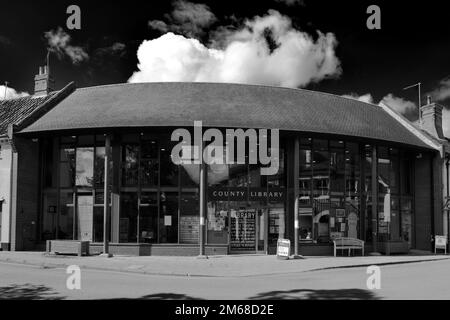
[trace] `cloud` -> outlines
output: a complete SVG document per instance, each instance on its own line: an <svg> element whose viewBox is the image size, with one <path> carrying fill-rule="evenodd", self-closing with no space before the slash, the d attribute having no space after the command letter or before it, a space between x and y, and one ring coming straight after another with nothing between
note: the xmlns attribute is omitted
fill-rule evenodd
<svg viewBox="0 0 450 320"><path fill-rule="evenodd" d="M262 17L258 16L245 22L244 26L235 30L220 34L225 38L220 41L222 48L210 48L195 39L168 33L156 39L143 41L138 50L139 70L132 75L128 82L186 81L225 82L268 85L292 87L303 87L312 82L318 82L327 78L338 77L342 71L339 60L334 53L337 41L333 33L324 34L318 31L315 41L309 34L293 28L290 18L283 16L277 11L269 10L268 14Z"/></svg>
<svg viewBox="0 0 450 320"><path fill-rule="evenodd" d="M200 37L204 35L207 28L217 21L216 16L212 13L207 5L203 4L196 4L182 0L178 0L173 3L173 10L170 14L165 16L167 22L160 20L153 20L148 23L150 27L163 33L172 32L184 35L188 37Z"/></svg>
<svg viewBox="0 0 450 320"><path fill-rule="evenodd" d="M373 98L371 94L369 93L365 94L360 96L355 93L350 93L352 94L343 95L343 97L353 99L367 103L369 103L373 104Z"/></svg>
<svg viewBox="0 0 450 320"><path fill-rule="evenodd" d="M18 92L14 89L9 87L7 87L6 92L6 99L15 99L28 96L29 94L25 92ZM5 87L4 85L0 85L0 100L4 100L5 98Z"/></svg>
<svg viewBox="0 0 450 320"><path fill-rule="evenodd" d="M369 92L361 96L355 93L351 93L342 96L348 98L349 98L368 103L375 104L379 104L383 103L387 105L399 113L406 116L410 116L417 113L417 107L415 103L393 95L394 94L390 93L382 98L378 103L374 102L373 96Z"/></svg>
<svg viewBox="0 0 450 320"><path fill-rule="evenodd" d="M79 46L75 46L71 45L71 36L64 31L60 26L56 31L52 30L44 33L46 40L47 38L49 48L53 52L55 52L60 59L66 56L70 58L73 64L77 65L89 59L89 56L83 48Z"/></svg>
<svg viewBox="0 0 450 320"><path fill-rule="evenodd" d="M450 78L447 78L440 81L438 87L428 94L433 97L433 99L437 101L441 101L450 98Z"/></svg>
<svg viewBox="0 0 450 320"><path fill-rule="evenodd" d="M414 102L398 97L397 97L390 93L390 94L387 95L380 101L394 109L396 111L406 116L413 114L417 114L417 106Z"/></svg>
<svg viewBox="0 0 450 320"><path fill-rule="evenodd" d="M126 51L126 45L120 42L116 42L112 44L112 45L104 47L99 48L95 50L94 55L95 56L103 58L109 56L123 57L125 55Z"/></svg>

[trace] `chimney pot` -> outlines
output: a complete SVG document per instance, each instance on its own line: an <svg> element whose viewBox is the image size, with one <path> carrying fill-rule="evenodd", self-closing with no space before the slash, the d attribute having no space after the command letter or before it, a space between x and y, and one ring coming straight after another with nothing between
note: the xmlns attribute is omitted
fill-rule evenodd
<svg viewBox="0 0 450 320"><path fill-rule="evenodd" d="M432 99L430 95L428 95L427 98L427 104L431 104L432 103Z"/></svg>

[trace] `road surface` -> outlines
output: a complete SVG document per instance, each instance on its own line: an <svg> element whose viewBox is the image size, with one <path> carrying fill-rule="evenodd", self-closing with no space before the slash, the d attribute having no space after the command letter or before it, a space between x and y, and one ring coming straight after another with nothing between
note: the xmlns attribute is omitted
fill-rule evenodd
<svg viewBox="0 0 450 320"><path fill-rule="evenodd" d="M381 266L381 289L368 290L366 283L369 276L365 267L336 269L266 276L242 277L192 277L148 275L135 273L81 269L81 290L69 290L65 284L69 276L64 268L45 268L18 264L0 263L0 299L166 299L336 299L450 299L450 260Z"/></svg>

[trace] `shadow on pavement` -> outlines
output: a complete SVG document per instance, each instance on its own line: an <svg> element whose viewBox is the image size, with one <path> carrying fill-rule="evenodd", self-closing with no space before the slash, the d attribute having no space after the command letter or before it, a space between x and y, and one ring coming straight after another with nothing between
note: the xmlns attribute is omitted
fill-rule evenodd
<svg viewBox="0 0 450 320"><path fill-rule="evenodd" d="M199 298L189 296L184 294L170 293L157 293L155 294L151 294L147 295L137 298L125 298L111 299L114 300L204 300Z"/></svg>
<svg viewBox="0 0 450 320"><path fill-rule="evenodd" d="M8 286L0 287L0 300L60 300L65 298L56 294L59 294L50 288L42 285L22 284L24 285L12 285Z"/></svg>
<svg viewBox="0 0 450 320"><path fill-rule="evenodd" d="M282 300L293 299L298 299L321 300L376 300L381 299L368 290L358 289L347 289L325 290L299 289L292 289L294 290L282 291L273 291L261 293L248 299L252 299Z"/></svg>

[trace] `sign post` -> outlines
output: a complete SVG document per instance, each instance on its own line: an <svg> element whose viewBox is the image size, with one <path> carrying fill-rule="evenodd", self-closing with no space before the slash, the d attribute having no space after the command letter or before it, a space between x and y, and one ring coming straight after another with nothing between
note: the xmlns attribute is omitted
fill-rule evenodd
<svg viewBox="0 0 450 320"><path fill-rule="evenodd" d="M290 255L290 240L288 239L278 239L277 244L277 258L281 259L288 260Z"/></svg>
<svg viewBox="0 0 450 320"><path fill-rule="evenodd" d="M437 249L444 250L444 253L447 254L447 240L446 236L435 235L435 253L436 255Z"/></svg>

